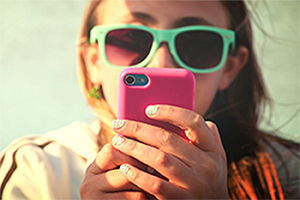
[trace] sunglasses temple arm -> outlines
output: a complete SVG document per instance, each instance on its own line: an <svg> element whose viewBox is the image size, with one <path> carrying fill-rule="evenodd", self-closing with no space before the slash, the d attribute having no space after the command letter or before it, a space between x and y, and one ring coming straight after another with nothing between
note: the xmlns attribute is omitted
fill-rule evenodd
<svg viewBox="0 0 300 200"><path fill-rule="evenodd" d="M96 43L96 37L97 39L96 35L97 36L98 29L99 28L95 27L90 31L90 37L89 42L91 45Z"/></svg>

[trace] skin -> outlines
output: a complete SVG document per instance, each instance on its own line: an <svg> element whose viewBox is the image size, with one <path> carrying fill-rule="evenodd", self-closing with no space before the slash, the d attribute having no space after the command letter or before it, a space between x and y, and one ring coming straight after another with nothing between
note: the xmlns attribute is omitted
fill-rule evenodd
<svg viewBox="0 0 300 200"><path fill-rule="evenodd" d="M227 187L227 167L225 154L216 125L210 122L205 122L202 117L208 109L217 91L226 89L235 78L248 59L248 50L244 47L239 47L237 55L233 56L229 55L225 64L221 69L213 73L205 74L195 74L196 83L195 110L191 111L166 105L158 105L156 114L148 116L156 120L167 121L183 129L190 141L184 139L175 134L157 127L127 120L122 127L114 130L124 136L122 144L114 142L106 144L98 154L95 160L86 171L86 176L80 190L82 199L101 198L115 198L142 199L150 196L158 199L199 198L207 198L224 199L228 198ZM103 1L98 8L98 18L99 24L127 23L144 25L159 29L167 29L190 25L208 25L227 29L229 25L227 13L220 2L216 1L129 1ZM98 47L94 45L89 47L84 55L90 79L95 85L102 85L106 100L112 112L116 115L117 111L118 77L121 71L105 65L99 56ZM173 59L167 44L162 44L146 67L180 67ZM129 169L126 173L122 173L120 169L115 169L125 163ZM156 170L154 174L145 172L148 165ZM144 15L135 15L140 13Z"/></svg>

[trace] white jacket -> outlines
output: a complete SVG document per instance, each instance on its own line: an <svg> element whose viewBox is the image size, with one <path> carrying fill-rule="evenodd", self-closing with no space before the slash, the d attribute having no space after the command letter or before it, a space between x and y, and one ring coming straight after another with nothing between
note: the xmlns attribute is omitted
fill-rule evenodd
<svg viewBox="0 0 300 200"><path fill-rule="evenodd" d="M89 126L79 122L75 122L68 126L55 131L49 132L44 135L39 136L22 138L16 141L0 154L1 162L0 174L1 194L3 200L22 199L34 199L38 200L43 199L80 199L79 189L84 177L85 168L93 161L98 150L96 143L96 135L100 129L100 122L96 122Z"/></svg>

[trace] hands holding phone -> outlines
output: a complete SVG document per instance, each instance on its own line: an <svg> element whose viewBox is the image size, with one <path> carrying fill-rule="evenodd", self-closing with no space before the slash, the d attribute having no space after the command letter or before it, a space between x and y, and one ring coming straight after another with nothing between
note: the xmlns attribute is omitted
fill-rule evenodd
<svg viewBox="0 0 300 200"><path fill-rule="evenodd" d="M168 105L158 105L148 107L146 113L149 118L170 123L184 130L188 140L162 128L138 122L127 120L118 120L114 122L114 129L119 135L115 136L112 142L104 146L86 172L86 176L81 188L81 197L84 199L90 198L139 199L154 197L158 199L193 199L206 198L223 199L228 198L227 187L227 170L226 157L216 125L210 122L205 122L201 116L190 110ZM148 172L150 167L155 170L164 177L162 177Z"/></svg>

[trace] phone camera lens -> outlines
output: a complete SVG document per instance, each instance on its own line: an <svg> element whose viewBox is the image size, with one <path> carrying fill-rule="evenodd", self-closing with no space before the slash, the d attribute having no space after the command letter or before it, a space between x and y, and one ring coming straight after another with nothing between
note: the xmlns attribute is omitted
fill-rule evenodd
<svg viewBox="0 0 300 200"><path fill-rule="evenodd" d="M131 85L133 85L134 84L136 80L134 76L130 75L126 76L125 80L126 84Z"/></svg>

